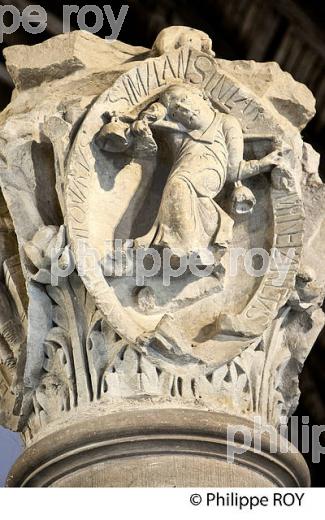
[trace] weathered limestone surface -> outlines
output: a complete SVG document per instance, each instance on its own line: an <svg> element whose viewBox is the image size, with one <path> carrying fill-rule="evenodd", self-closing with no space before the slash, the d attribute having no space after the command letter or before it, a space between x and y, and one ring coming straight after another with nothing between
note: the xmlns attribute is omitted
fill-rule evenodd
<svg viewBox="0 0 325 520"><path fill-rule="evenodd" d="M56 443L64 453L71 436L83 446L111 426L110 435L139 435L141 420L151 440L141 453L146 457L153 441L150 436L160 433L168 439L178 415L204 433L205 424L212 440L214 427L219 442L230 420L224 413L237 418L237 424L257 417L276 428L294 412L299 398L298 375L325 321L321 306L325 294L324 239L324 187L318 175L319 156L299 135L316 111L312 93L273 63L231 62L215 58L207 34L180 27L165 30L158 37L152 50L107 42L82 31L59 36L34 47L12 47L6 51L7 66L16 86L12 101L0 116L1 243L0 364L0 423L23 434L28 450L8 483L16 485L131 485L126 476L134 467L111 466L96 480L73 469L67 480L48 476L31 481L23 473L36 466L36 451L48 453ZM166 475L172 466L162 462L162 482L157 475L137 476L136 485L196 485L185 477L190 466L202 476L206 460L178 459L174 452L175 474ZM130 269L130 251L146 266L145 248L153 248L161 261L168 257L173 270L168 284L163 270L139 280L136 263ZM239 463L237 481L230 468L210 468L205 485L246 485L250 454ZM276 479L257 477L266 461L262 455L252 482L258 485L301 485L308 481L302 461L283 461L301 476L294 482L280 475L278 466L272 466ZM175 276L184 259L195 258L200 267ZM196 441L179 425L179 433L187 450ZM203 268L209 275L199 276Z"/></svg>

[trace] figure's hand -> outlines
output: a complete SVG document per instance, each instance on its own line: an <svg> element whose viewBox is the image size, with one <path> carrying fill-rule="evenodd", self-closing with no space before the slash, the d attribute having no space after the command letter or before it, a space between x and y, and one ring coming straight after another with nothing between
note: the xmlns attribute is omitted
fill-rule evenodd
<svg viewBox="0 0 325 520"><path fill-rule="evenodd" d="M269 166L272 168L278 165L282 160L282 154L280 149L277 149L268 155L267 158Z"/></svg>
<svg viewBox="0 0 325 520"><path fill-rule="evenodd" d="M136 136L141 137L145 137L151 135L151 132L148 121L145 119L141 119L143 120L138 120L133 123L131 127L132 133Z"/></svg>
<svg viewBox="0 0 325 520"><path fill-rule="evenodd" d="M268 166L272 168L277 167L284 167L284 166L288 161L288 154L290 154L291 150L291 148L285 145L285 146L282 145L265 157L266 161L267 159Z"/></svg>
<svg viewBox="0 0 325 520"><path fill-rule="evenodd" d="M149 123L147 124L152 124L158 121L164 120L167 114L167 110L166 107L159 102L156 102L151 105L145 110L141 113L140 118L141 120L145 120Z"/></svg>
<svg viewBox="0 0 325 520"><path fill-rule="evenodd" d="M288 159L288 155L291 153L292 149L288 144L283 141L279 140L278 139L275 143L275 147L274 151L267 156L272 167L279 166L281 162L282 163Z"/></svg>

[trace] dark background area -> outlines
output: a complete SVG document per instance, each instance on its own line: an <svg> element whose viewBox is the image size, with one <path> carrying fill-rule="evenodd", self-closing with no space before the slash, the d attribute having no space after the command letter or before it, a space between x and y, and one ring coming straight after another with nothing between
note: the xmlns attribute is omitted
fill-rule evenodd
<svg viewBox="0 0 325 520"><path fill-rule="evenodd" d="M276 61L297 80L303 82L310 88L317 100L317 115L303 132L304 139L312 144L322 157L321 166L321 177L325 178L325 0L174 0L108 1L101 3L96 0L95 5L111 4L116 17L122 4L130 5L118 39L130 44L151 47L160 30L169 25L186 25L205 31L213 39L213 47L217 57L228 59L252 59L258 61ZM300 403L295 415L309 417L309 425L325 425L325 334L323 331L308 358L300 378L301 394ZM42 5L48 13L48 29L39 35L30 35L22 28L11 35L4 35L4 41L1 45L0 69L0 110L9 103L13 86L4 64L2 49L10 45L25 44L30 45L38 43L62 32L62 16L64 1L42 1L11 0L0 3L14 5L21 10L28 5ZM312 463L307 454L306 459L310 466L313 486L325 486L325 457L317 464ZM110 35L110 28L107 20L98 35L104 37ZM77 27L76 15L71 15L72 29ZM94 16L90 15L86 22L91 26L95 21ZM91 3L78 1L75 4L81 7ZM325 434L321 442L325 447Z"/></svg>

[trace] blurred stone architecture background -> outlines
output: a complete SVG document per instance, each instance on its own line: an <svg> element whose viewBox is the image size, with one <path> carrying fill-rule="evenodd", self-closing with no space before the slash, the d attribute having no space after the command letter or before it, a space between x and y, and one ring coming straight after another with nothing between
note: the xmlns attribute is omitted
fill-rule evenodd
<svg viewBox="0 0 325 520"><path fill-rule="evenodd" d="M187 25L204 31L211 36L216 56L227 59L249 59L259 61L276 61L297 80L303 82L311 89L317 100L317 115L304 131L304 139L312 144L316 150L322 154L321 175L325 179L325 36L324 28L325 16L325 2L321 0L194 0L138 0L124 2L109 1L104 3L110 4L116 16L122 4L129 4L129 10L118 39L130 44L151 47L158 32L166 26L175 25ZM310 424L325 424L325 333L323 332L313 349L305 365L300 381L302 394L296 416L310 416ZM0 4L14 5L21 10L28 5L35 4L43 6L48 13L48 26L44 33L37 35L30 35L21 29L10 35L5 35L0 50L11 45L24 44L33 45L62 32L62 15L64 2L55 0L31 2L24 0L8 0ZM0 484L3 480L9 459L16 457L17 438L2 431L0 433ZM0 73L0 108L3 109L10 100L12 89L12 83L5 68L3 56L1 52ZM310 464L314 486L325 486L325 463L324 456L319 464L311 464L307 454L306 459ZM107 21L99 35L104 37L109 34L109 26ZM77 28L76 15L71 15L73 28ZM94 24L94 17L89 16L88 22L90 26ZM77 5L81 7L88 3L78 1ZM325 433L321 442L325 445Z"/></svg>

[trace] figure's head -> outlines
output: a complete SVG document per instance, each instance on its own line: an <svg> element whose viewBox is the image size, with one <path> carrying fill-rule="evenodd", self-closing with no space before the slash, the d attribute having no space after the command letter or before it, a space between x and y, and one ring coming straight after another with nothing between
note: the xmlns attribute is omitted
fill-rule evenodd
<svg viewBox="0 0 325 520"><path fill-rule="evenodd" d="M198 129L204 129L210 124L213 116L213 110L209 102L205 97L202 91L193 87L185 85L174 85L166 89L160 98L160 102L166 107L169 118L174 121L179 122L185 127L191 130Z"/></svg>
<svg viewBox="0 0 325 520"><path fill-rule="evenodd" d="M212 49L212 41L207 34L199 30L183 26L171 26L162 30L157 37L153 46L153 55L160 56L168 52L171 52L175 49L181 48L182 46L186 45L200 52L204 52L214 57L215 54Z"/></svg>

